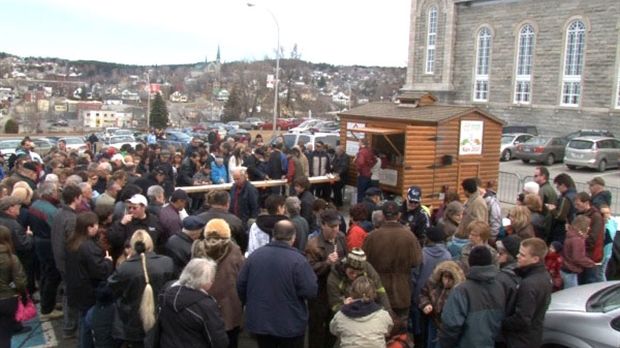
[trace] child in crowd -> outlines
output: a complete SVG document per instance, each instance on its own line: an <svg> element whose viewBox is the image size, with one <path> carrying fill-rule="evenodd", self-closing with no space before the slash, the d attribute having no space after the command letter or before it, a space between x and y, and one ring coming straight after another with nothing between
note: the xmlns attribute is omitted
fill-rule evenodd
<svg viewBox="0 0 620 348"><path fill-rule="evenodd" d="M385 347L386 343L386 337L393 325L392 319L386 310L385 310L375 301L376 295L375 285L372 280L364 276L356 278L352 285L350 298L345 299L344 305L335 315L330 324L330 331L335 335L339 337L341 342L340 348L368 348Z"/></svg>
<svg viewBox="0 0 620 348"><path fill-rule="evenodd" d="M445 302L454 287L459 284L465 281L465 276L460 266L454 261L444 261L437 265L428 281L422 290L419 301L419 307L425 315L430 316L427 341L427 348L441 348L436 336L441 326L441 316Z"/></svg>
<svg viewBox="0 0 620 348"><path fill-rule="evenodd" d="M545 262L547 270L549 273L553 282L552 293L563 289L563 284L562 277L560 273L562 266L562 256L561 256L563 247L562 243L558 241L555 241L551 243L548 253L545 258Z"/></svg>

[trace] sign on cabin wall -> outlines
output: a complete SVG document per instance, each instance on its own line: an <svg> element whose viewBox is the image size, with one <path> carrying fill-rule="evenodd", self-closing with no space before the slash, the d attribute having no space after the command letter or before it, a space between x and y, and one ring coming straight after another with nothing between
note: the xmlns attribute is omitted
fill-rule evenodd
<svg viewBox="0 0 620 348"><path fill-rule="evenodd" d="M365 137L364 133L353 132L357 128L365 128L366 124L365 123L361 123L347 122L347 130L351 133L353 137L359 140ZM347 134L348 138L349 134Z"/></svg>
<svg viewBox="0 0 620 348"><path fill-rule="evenodd" d="M347 139L346 143L346 147L345 152L350 156L356 156L359 151L359 141L355 140L351 140Z"/></svg>
<svg viewBox="0 0 620 348"><path fill-rule="evenodd" d="M462 120L460 129L459 150L459 155L482 155L482 146L483 136L484 122L480 121Z"/></svg>
<svg viewBox="0 0 620 348"><path fill-rule="evenodd" d="M398 182L398 172L397 170L389 169L380 169L379 172L379 182L384 185L396 187Z"/></svg>

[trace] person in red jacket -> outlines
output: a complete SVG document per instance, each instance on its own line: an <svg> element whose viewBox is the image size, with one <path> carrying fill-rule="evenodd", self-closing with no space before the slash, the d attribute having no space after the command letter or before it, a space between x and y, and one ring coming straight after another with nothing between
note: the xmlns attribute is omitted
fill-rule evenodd
<svg viewBox="0 0 620 348"><path fill-rule="evenodd" d="M561 274L565 289L578 286L577 276L585 271L584 270L594 267L595 263L586 255L585 239L588 233L590 223L590 219L584 215L579 215L574 219L572 224L566 224L567 231L562 253L563 265L561 269Z"/></svg>
<svg viewBox="0 0 620 348"><path fill-rule="evenodd" d="M563 283L562 278L560 273L562 266L562 257L561 255L563 247L562 243L558 241L553 241L550 246L549 251L545 258L545 262L547 270L549 273L553 282L552 293L563 289Z"/></svg>
<svg viewBox="0 0 620 348"><path fill-rule="evenodd" d="M350 210L350 215L352 222L350 226L349 230L347 234L347 248L349 252L354 248L361 248L365 239L367 235L366 230L359 224L367 218L368 214L366 207L361 203L353 206Z"/></svg>
<svg viewBox="0 0 620 348"><path fill-rule="evenodd" d="M590 220L590 224L585 243L586 254L588 258L597 263L594 267L585 269L583 273L578 277L579 285L588 284L603 281L600 269L600 263L603 257L603 249L605 229L605 223L602 215L597 208L592 205L590 194L586 192L579 192L576 197L574 204L577 211L577 215L586 215Z"/></svg>
<svg viewBox="0 0 620 348"><path fill-rule="evenodd" d="M359 140L359 150L355 158L355 163L357 170L358 174L357 185L357 202L355 203L359 203L363 200L363 195L366 191L371 185L371 170L377 161L377 158L373 155L372 151L368 147L368 140L365 138Z"/></svg>

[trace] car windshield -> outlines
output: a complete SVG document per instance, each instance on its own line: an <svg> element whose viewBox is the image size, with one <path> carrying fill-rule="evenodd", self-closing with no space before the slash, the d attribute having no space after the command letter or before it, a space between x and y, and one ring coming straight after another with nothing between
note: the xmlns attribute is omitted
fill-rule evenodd
<svg viewBox="0 0 620 348"><path fill-rule="evenodd" d="M505 145L506 144L511 144L513 142L514 138L514 136L502 136L501 140L501 144Z"/></svg>
<svg viewBox="0 0 620 348"><path fill-rule="evenodd" d="M125 143L134 142L134 139L130 136L115 136L110 139L110 143Z"/></svg>
<svg viewBox="0 0 620 348"><path fill-rule="evenodd" d="M297 144L293 143L295 142L296 136L295 134L285 134L283 135L285 144L290 148Z"/></svg>
<svg viewBox="0 0 620 348"><path fill-rule="evenodd" d="M620 284L615 284L605 288L597 292L591 296L586 304L586 308L588 312L601 312L606 313L615 309L620 308L620 296L617 295L620 293Z"/></svg>
<svg viewBox="0 0 620 348"><path fill-rule="evenodd" d="M582 140L571 140L568 146L570 148L583 150L592 148L594 144L592 141Z"/></svg>
<svg viewBox="0 0 620 348"><path fill-rule="evenodd" d="M549 140L551 138L541 137L534 137L525 141L525 144L536 145L542 145L546 144Z"/></svg>
<svg viewBox="0 0 620 348"><path fill-rule="evenodd" d="M18 146L20 145L20 141L15 141L13 142L0 142L0 149L14 149Z"/></svg>

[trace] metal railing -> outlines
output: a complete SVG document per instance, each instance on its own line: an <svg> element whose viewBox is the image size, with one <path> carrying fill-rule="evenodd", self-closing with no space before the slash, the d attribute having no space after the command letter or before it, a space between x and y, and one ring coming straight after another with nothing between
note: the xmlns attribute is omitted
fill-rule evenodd
<svg viewBox="0 0 620 348"><path fill-rule="evenodd" d="M518 195L522 192L524 184L527 182L534 181L534 177L530 175L522 177L515 173L505 172L500 171L498 181L498 190L497 195L500 202L510 204L516 204ZM620 187L606 185L605 190L611 191L612 198L611 211L614 216L620 215ZM589 193L589 185L584 182L575 182L576 188L578 192L584 191Z"/></svg>

